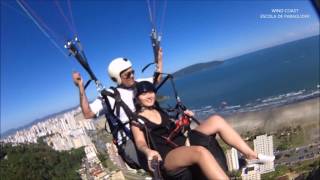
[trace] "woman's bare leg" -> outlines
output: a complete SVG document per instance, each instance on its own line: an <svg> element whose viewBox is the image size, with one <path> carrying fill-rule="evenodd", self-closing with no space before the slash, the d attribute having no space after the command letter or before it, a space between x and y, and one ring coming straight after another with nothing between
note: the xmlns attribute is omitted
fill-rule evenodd
<svg viewBox="0 0 320 180"><path fill-rule="evenodd" d="M208 179L228 179L228 177L224 172L217 162L208 150L201 146L183 146L174 149L168 153L167 157L166 155L164 166L166 170L171 171L177 170L181 168L195 164L199 165L199 166Z"/></svg>
<svg viewBox="0 0 320 180"><path fill-rule="evenodd" d="M236 131L221 117L217 115L213 115L215 116L210 116L207 120L200 124L195 130L196 130L203 133L207 135L211 135L215 133L218 133L219 135L226 143L240 151L241 153L245 155L247 159L256 159L257 157L257 153L252 150L244 141Z"/></svg>

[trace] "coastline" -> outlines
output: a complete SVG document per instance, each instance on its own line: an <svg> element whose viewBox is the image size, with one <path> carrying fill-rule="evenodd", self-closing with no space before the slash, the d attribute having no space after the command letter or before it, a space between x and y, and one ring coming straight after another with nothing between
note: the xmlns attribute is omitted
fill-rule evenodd
<svg viewBox="0 0 320 180"><path fill-rule="evenodd" d="M258 129L262 129L268 133L274 132L282 129L286 127L295 127L299 125L309 134L311 141L318 140L320 136L319 128L320 118L320 97L316 97L316 98L285 105L278 107L273 107L253 112L242 112L233 114L225 117L225 118L231 125L234 128L240 133L244 133L248 131L254 131Z"/></svg>

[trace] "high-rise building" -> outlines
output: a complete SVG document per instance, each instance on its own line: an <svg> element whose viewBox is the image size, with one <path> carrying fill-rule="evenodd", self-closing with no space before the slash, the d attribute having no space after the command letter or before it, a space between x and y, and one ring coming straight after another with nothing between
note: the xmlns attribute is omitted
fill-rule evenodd
<svg viewBox="0 0 320 180"><path fill-rule="evenodd" d="M261 173L259 171L259 165L253 165L242 169L242 172L241 176L242 180L260 180L261 178Z"/></svg>
<svg viewBox="0 0 320 180"><path fill-rule="evenodd" d="M234 171L239 169L239 165L238 152L235 148L231 148L230 150L227 150L226 155L228 170L230 171Z"/></svg>
<svg viewBox="0 0 320 180"><path fill-rule="evenodd" d="M260 153L266 155L273 156L273 137L271 136L267 136L267 134L265 134L263 135L257 136L255 140L254 138L254 150L258 153ZM274 171L274 162L270 162L262 165L259 165L259 170L261 174L262 174Z"/></svg>

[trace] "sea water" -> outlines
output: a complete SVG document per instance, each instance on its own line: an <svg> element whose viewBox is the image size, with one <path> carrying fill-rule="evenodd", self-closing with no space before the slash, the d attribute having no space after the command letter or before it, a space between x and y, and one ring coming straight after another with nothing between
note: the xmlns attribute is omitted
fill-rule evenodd
<svg viewBox="0 0 320 180"><path fill-rule="evenodd" d="M259 109L273 105L279 105L313 97L319 96L319 36L314 36L308 38L280 45L232 58L227 60L221 65L180 77L175 79L176 88L179 96L185 105L201 114L211 113L219 111L221 112L250 111ZM159 94L172 95L170 99L163 104L173 104L173 95L168 82L165 87L160 90Z"/></svg>

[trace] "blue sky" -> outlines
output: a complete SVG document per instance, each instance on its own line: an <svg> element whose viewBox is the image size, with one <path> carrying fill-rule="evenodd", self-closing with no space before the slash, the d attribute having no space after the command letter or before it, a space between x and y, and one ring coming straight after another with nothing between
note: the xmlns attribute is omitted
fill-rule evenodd
<svg viewBox="0 0 320 180"><path fill-rule="evenodd" d="M173 72L190 64L214 60L223 60L263 48L319 34L319 20L315 11L309 1L291 1L287 0L261 1L199 1L193 0L186 1L180 0L178 1L167 1L166 9L162 29L163 36L162 41L164 56L164 71ZM21 126L49 114L77 105L79 101L78 92L72 83L71 74L73 70L81 71L85 79L89 78L72 57L66 57L39 29L28 17L18 4L14 1L1 0L1 132ZM107 78L106 69L107 65L113 58L124 56L130 59L134 64L138 77L151 75L151 71L141 74L140 70L143 66L152 61L153 56L149 36L151 29L147 5L147 1L95 1L83 0L81 1L71 1L72 11L76 29L83 44L88 60L97 76L105 86L115 85ZM50 1L25 1L50 29L49 35L62 49L64 40L70 38L73 34L61 14L57 5ZM271 9L288 9L281 15L307 15L303 18L262 18L273 15L278 17L279 13L273 13ZM156 5L156 24L161 25L163 1L159 1ZM89 99L94 99L97 95L93 85L88 90ZM67 1L59 2L61 9L68 13ZM70 13L65 15L70 18ZM297 9L290 13L291 9ZM61 38L56 38L56 34Z"/></svg>

